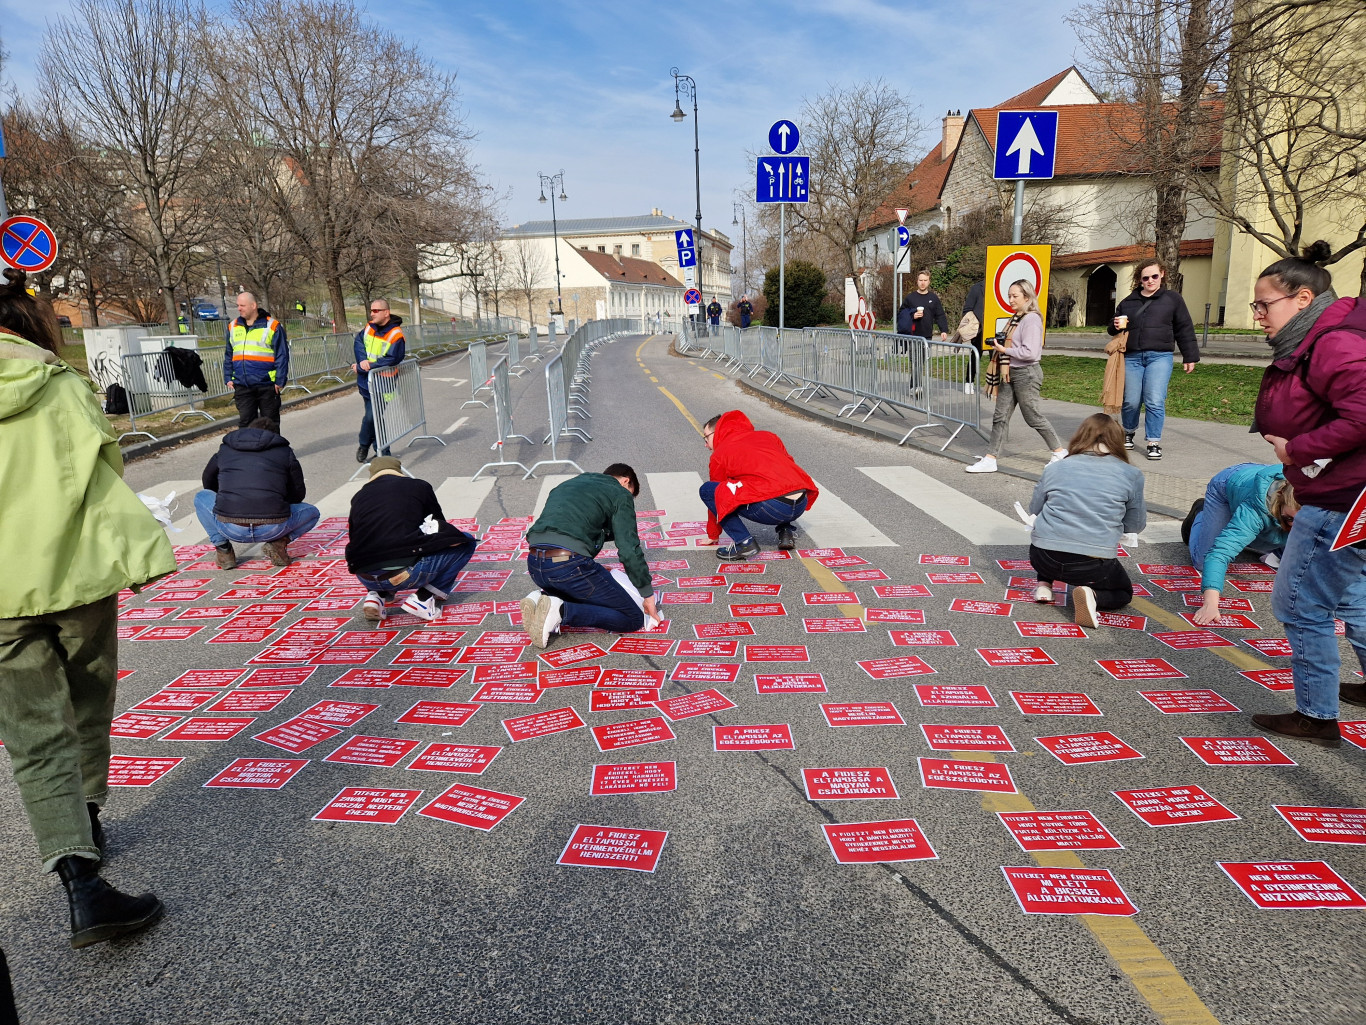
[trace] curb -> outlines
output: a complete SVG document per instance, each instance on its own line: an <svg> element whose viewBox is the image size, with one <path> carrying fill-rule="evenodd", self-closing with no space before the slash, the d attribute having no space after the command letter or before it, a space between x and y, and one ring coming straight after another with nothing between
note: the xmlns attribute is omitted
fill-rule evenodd
<svg viewBox="0 0 1366 1025"><path fill-rule="evenodd" d="M237 429L236 421L229 418L203 423L191 428L150 441L133 444L120 449L125 464L186 443ZM324 401L355 390L356 385L352 382L335 386L281 402L281 410L305 408L317 402ZM463 354L467 348L435 353L415 360L420 364L447 356Z"/></svg>

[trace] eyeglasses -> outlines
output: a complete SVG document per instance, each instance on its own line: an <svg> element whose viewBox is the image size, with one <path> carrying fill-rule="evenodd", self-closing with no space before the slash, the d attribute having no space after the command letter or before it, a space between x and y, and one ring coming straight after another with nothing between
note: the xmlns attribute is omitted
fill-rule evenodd
<svg viewBox="0 0 1366 1025"><path fill-rule="evenodd" d="M1278 298L1268 301L1254 301L1248 304L1255 318L1264 318L1268 312L1269 306L1293 297L1292 295L1283 295Z"/></svg>
<svg viewBox="0 0 1366 1025"><path fill-rule="evenodd" d="M1159 272L1158 274L1148 275L1141 275L1141 280L1146 282L1151 280L1156 281L1160 281L1162 276Z"/></svg>
<svg viewBox="0 0 1366 1025"><path fill-rule="evenodd" d="M704 433L702 437L704 442L708 441L713 437L715 432L711 432L709 433Z"/></svg>
<svg viewBox="0 0 1366 1025"><path fill-rule="evenodd" d="M388 308L386 307L384 308L371 308L369 312L372 314L383 313L388 312Z"/></svg>

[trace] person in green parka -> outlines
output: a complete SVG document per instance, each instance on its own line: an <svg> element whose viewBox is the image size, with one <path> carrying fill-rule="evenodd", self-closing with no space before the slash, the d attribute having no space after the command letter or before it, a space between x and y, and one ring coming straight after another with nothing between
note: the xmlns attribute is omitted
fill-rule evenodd
<svg viewBox="0 0 1366 1025"><path fill-rule="evenodd" d="M98 874L105 847L98 813L106 798L117 671L117 594L175 571L175 557L161 525L122 479L123 464L116 435L98 404L92 384L60 359L60 331L51 305L26 293L23 272L6 269L7 286L0 288L0 561L6 576L0 587L0 732L46 871L58 871L69 898L73 947L82 947L144 928L162 916L163 906L154 895L129 896L111 886Z"/></svg>

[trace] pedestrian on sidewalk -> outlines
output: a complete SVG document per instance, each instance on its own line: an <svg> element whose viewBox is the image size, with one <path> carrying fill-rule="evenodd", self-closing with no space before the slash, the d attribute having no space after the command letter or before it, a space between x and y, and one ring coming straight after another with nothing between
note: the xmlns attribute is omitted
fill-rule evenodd
<svg viewBox="0 0 1366 1025"><path fill-rule="evenodd" d="M1272 612L1285 627L1291 648L1296 710L1290 713L1253 715L1253 723L1267 732L1331 747L1340 746L1339 700L1366 706L1366 685L1340 679L1341 661L1333 620L1341 619L1361 669L1366 672L1366 545L1330 550L1358 495L1366 488L1366 300L1336 297L1325 263L1332 249L1321 240L1308 248L1303 257L1278 260L1263 271L1254 288L1253 312L1273 348L1273 361L1264 374L1254 412L1255 427L1273 447L1300 504L1282 556L1272 595Z"/></svg>
<svg viewBox="0 0 1366 1025"><path fill-rule="evenodd" d="M712 418L703 427L703 440L712 453L709 463L709 481L700 487L700 496L708 511L707 530L710 544L716 544L723 529L734 543L717 548L717 557L723 561L744 561L758 555L760 546L743 521L776 526L778 550L795 550L795 521L814 504L820 492L811 477L795 462L776 433L756 430L746 414L734 409Z"/></svg>
<svg viewBox="0 0 1366 1025"><path fill-rule="evenodd" d="M563 626L595 627L616 633L636 632L645 626L646 618L660 620L651 582L653 578L639 541L634 501L641 488L635 471L625 463L612 463L601 473L582 473L556 486L548 496L543 512L527 532L527 571L538 587L521 600L522 624L536 647L546 648ZM614 540L624 569L625 583L595 560L608 540Z"/></svg>
<svg viewBox="0 0 1366 1025"><path fill-rule="evenodd" d="M132 898L103 881L97 868L107 849L99 815L108 793L111 722L116 701L118 658L118 593L174 572L177 564L163 528L121 478L123 464L117 437L100 408L90 383L60 359L61 335L52 306L26 293L24 273L6 268L7 287L0 288L0 497L0 558L7 580L0 592L0 736L35 838L44 871L57 871L68 894L72 947L83 947L145 928L163 915L163 904L150 894Z"/></svg>
<svg viewBox="0 0 1366 1025"><path fill-rule="evenodd" d="M1121 412L1126 448L1133 449L1141 405L1145 410L1144 421L1147 459L1158 460L1162 457L1161 440L1165 418L1166 397L1174 366L1173 349L1179 347L1182 354L1184 371L1190 374L1201 359L1192 320L1181 294L1163 287L1168 268L1161 260L1151 259L1138 265L1133 273L1133 292L1119 303L1108 331L1112 336L1126 330L1124 399Z"/></svg>
<svg viewBox="0 0 1366 1025"><path fill-rule="evenodd" d="M1006 329L1004 342L992 341L992 348L1001 356L1002 375L996 396L992 432L987 453L965 470L971 473L997 472L997 454L1001 451L1008 436L1009 424L1017 404L1027 424L1038 432L1051 450L1051 463L1064 459L1069 451L1062 447L1056 432L1040 407L1043 376L1041 361L1043 342L1043 321L1032 284L1022 279L1010 284L1007 297L1015 311Z"/></svg>
<svg viewBox="0 0 1366 1025"><path fill-rule="evenodd" d="M232 391L239 418L239 427L246 427L252 420L262 416L278 422L280 418L280 393L286 385L289 361L289 345L284 325L258 306L255 296L249 292L241 292L236 298L238 315L227 327L223 366L225 383Z"/></svg>
<svg viewBox="0 0 1366 1025"><path fill-rule="evenodd" d="M978 353L978 361L969 360L965 375L964 394L974 394L977 376L977 363L988 357L982 347L985 330L984 321L985 293L985 279L979 279L969 289L964 301L963 314L965 318L968 313L973 313L976 320L976 331L972 337L960 339L972 344ZM963 325L960 320L960 330Z"/></svg>
<svg viewBox="0 0 1366 1025"><path fill-rule="evenodd" d="M1120 426L1107 414L1094 414L1084 420L1068 444L1068 459L1047 464L1033 494L1027 512L1034 514L1029 557L1037 577L1036 602L1053 602L1052 583L1059 581L1071 584L1075 623L1085 627L1097 627L1096 613L1124 607L1133 599L1133 586L1117 555L1121 534L1141 532L1146 526L1143 473L1129 463Z"/></svg>
<svg viewBox="0 0 1366 1025"><path fill-rule="evenodd" d="M1183 526L1193 565L1201 569L1203 604L1192 617L1198 626L1208 626L1221 616L1219 604L1229 564L1244 550L1251 549L1261 555L1279 552L1284 546L1298 508L1293 489L1286 480L1281 464L1242 463L1222 470L1211 479L1204 498L1195 503ZM1277 560L1267 564L1277 566Z"/></svg>
<svg viewBox="0 0 1366 1025"><path fill-rule="evenodd" d="M714 336L719 333L720 319L724 309L715 297L707 306L706 310L710 325L710 333Z"/></svg>
<svg viewBox="0 0 1366 1025"><path fill-rule="evenodd" d="M302 468L288 441L279 434L279 423L261 416L245 428L225 434L218 450L210 459L202 474L203 489L195 495L194 504L198 519L214 545L218 568L229 571L238 565L234 542L246 545L261 543L273 566L285 567L292 564L287 545L310 531L319 522L319 509L304 502L306 487Z"/></svg>
<svg viewBox="0 0 1366 1025"><path fill-rule="evenodd" d="M753 305L747 294L742 294L741 298L737 306L740 317L740 325L741 329L750 327L754 309Z"/></svg>
<svg viewBox="0 0 1366 1025"><path fill-rule="evenodd" d="M377 376L382 379L392 372L385 369L398 366L405 357L406 343L401 327L403 318L391 315L389 303L386 299L378 298L371 301L368 309L369 323L355 337L353 344L354 362L350 368L356 375L357 388L364 402L364 414L360 430L356 457L358 462L364 464L376 440L374 426L374 411L369 378L371 371L381 371ZM380 402L387 401L387 395L381 387ZM384 457L390 454L387 448L378 453Z"/></svg>
<svg viewBox="0 0 1366 1025"><path fill-rule="evenodd" d="M379 455L370 464L370 480L352 497L348 520L349 540L344 551L347 567L368 590L362 604L362 615L368 620L382 623L398 590L414 590L403 602L401 610L429 623L440 617L438 602L449 598L457 576L474 554L478 540L448 523L430 483L407 475L397 457Z"/></svg>

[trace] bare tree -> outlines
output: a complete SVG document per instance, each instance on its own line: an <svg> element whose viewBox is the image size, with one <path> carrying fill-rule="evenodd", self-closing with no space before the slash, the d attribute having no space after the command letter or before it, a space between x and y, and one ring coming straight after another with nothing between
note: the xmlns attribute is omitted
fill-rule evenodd
<svg viewBox="0 0 1366 1025"><path fill-rule="evenodd" d="M507 266L510 287L526 300L530 328L533 332L536 326L535 309L535 291L552 276L544 254L532 239L517 238L501 244Z"/></svg>
<svg viewBox="0 0 1366 1025"><path fill-rule="evenodd" d="M1134 116L1116 117L1112 140L1131 152L1134 173L1145 175L1152 190L1152 234L1157 256L1170 268L1168 285L1181 289L1180 245L1189 217L1189 199L1197 181L1217 159L1221 110L1212 93L1216 92L1225 73L1235 0L1089 0L1074 10L1067 20L1076 28L1089 57L1084 70L1117 100L1134 104Z"/></svg>
<svg viewBox="0 0 1366 1025"><path fill-rule="evenodd" d="M268 57L254 47L225 47L215 52L214 66L222 93L263 132L258 143L273 153L280 167L273 197L326 283L337 324L346 328L344 280L355 261L372 259L374 198L395 163L440 141L464 138L454 107L453 78L439 72L417 51L364 17L347 0L234 0L235 36L271 40ZM249 139L245 123L238 138Z"/></svg>
<svg viewBox="0 0 1366 1025"><path fill-rule="evenodd" d="M79 146L99 152L133 205L132 215L115 222L130 244L144 254L160 286L167 323L177 321L176 290L184 283L191 267L202 258L198 248L206 233L206 222L198 198L205 193L199 186L209 99L197 39L206 15L193 0L75 0L70 13L51 22L39 58L41 88L47 105Z"/></svg>
<svg viewBox="0 0 1366 1025"><path fill-rule="evenodd" d="M1342 232L1329 262L1333 264L1366 247L1366 72L1366 18L1356 0L1285 0L1258 6L1241 6L1234 31L1226 105L1224 161L1220 180L1197 182L1198 191L1216 214L1281 257L1298 255L1306 241L1307 222L1316 215ZM1366 262L1359 287L1366 296Z"/></svg>

